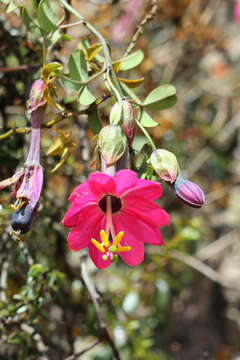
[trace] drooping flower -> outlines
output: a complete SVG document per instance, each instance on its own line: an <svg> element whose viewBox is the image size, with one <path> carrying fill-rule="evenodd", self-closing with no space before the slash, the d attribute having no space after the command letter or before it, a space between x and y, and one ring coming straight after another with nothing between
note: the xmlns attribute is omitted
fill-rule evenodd
<svg viewBox="0 0 240 360"><path fill-rule="evenodd" d="M124 262L131 266L134 266L142 262L144 258L144 243L148 243L154 245L160 245L164 244L158 227L167 225L170 220L169 215L155 203L153 201L161 196L162 192L162 186L155 182L136 178L137 174L133 171L124 169L117 172L114 176L110 176L104 173L98 172L92 173L89 177L87 181L80 185L74 190L69 198L71 205L66 214L62 222L64 226L72 228L68 236L68 244L70 249L74 251L80 250L84 248L88 248L90 257L98 268L104 268L110 265L116 256L120 256Z"/></svg>
<svg viewBox="0 0 240 360"><path fill-rule="evenodd" d="M0 182L0 190L8 186L15 184L15 188L13 194L16 199L16 203L12 206L15 211L12 217L12 226L14 230L21 230L21 232L25 232L29 230L33 219L36 213L36 210L40 196L43 182L43 170L40 164L40 134L43 117L44 106L46 102L43 99L43 91L44 85L42 80L38 80L33 83L28 104L28 113L30 117L31 125L31 137L30 144L26 160L22 168L21 168L10 178Z"/></svg>

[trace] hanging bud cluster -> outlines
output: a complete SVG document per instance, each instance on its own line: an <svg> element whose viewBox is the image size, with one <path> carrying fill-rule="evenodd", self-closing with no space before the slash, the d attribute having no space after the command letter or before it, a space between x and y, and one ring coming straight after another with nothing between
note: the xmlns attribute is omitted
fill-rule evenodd
<svg viewBox="0 0 240 360"><path fill-rule="evenodd" d="M150 160L152 166L155 171L158 175L161 180L169 184L174 190L177 196L186 203L191 206L200 208L204 204L205 200L205 196L203 191L198 185L193 182L186 179L181 175L180 170L176 156L172 153L164 149L156 149L152 154Z"/></svg>

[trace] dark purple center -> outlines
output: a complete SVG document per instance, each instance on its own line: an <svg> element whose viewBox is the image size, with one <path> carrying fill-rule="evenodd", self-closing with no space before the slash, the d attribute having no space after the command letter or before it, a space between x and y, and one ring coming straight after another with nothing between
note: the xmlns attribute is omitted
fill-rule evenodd
<svg viewBox="0 0 240 360"><path fill-rule="evenodd" d="M105 213L106 213L107 209L107 196L109 196L111 197L111 201L112 213L114 213L118 212L121 208L122 206L120 198L110 195L106 195L100 200L98 204L101 210Z"/></svg>

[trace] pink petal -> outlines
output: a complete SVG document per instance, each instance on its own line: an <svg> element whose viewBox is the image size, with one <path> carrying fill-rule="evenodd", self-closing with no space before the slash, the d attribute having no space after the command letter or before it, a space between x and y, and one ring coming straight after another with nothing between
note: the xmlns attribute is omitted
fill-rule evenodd
<svg viewBox="0 0 240 360"><path fill-rule="evenodd" d="M62 224L66 227L72 227L79 226L85 221L90 222L92 218L95 219L96 215L96 213L100 213L95 203L88 203L81 206L75 205L77 204L72 204L66 213L62 221Z"/></svg>
<svg viewBox="0 0 240 360"><path fill-rule="evenodd" d="M133 171L125 169L126 170L121 170L116 173L114 177L116 184L116 195L120 195L130 188L135 187L135 186L137 183L137 174Z"/></svg>
<svg viewBox="0 0 240 360"><path fill-rule="evenodd" d="M102 219L102 215L97 213L96 212L95 217L93 215L88 223L86 221L80 226L74 227L70 232L67 239L69 248L74 251L77 251L87 247L91 244L91 238L95 237L99 232L101 228L100 224Z"/></svg>
<svg viewBox="0 0 240 360"><path fill-rule="evenodd" d="M122 213L114 215L113 220L116 233L121 232L119 231L124 231L125 233L121 242L121 246L131 246L132 249L128 252L120 253L119 254L123 261L130 266L135 266L141 263L144 259L144 246L143 242L139 241L138 238L139 230L137 226L135 226L136 222L132 222L129 228L129 223L133 220L135 220L135 218L131 216L131 220L129 219L129 215Z"/></svg>
<svg viewBox="0 0 240 360"><path fill-rule="evenodd" d="M122 211L120 215L120 225L116 224L118 220L118 218L114 217L114 222L119 230L117 231L121 231L120 227L124 225L124 229L121 229L126 232L125 233L124 237L127 241L128 240L128 236L129 234L133 234L136 241L139 242L143 242L148 243L154 245L162 245L163 243L162 237L160 232L158 228L155 226L151 226L137 218L137 217L124 211Z"/></svg>
<svg viewBox="0 0 240 360"><path fill-rule="evenodd" d="M110 176L104 173L99 172L95 172L90 175L88 179L89 184L92 191L96 196L100 198L104 195L109 194L114 194L116 188L115 183L113 177Z"/></svg>
<svg viewBox="0 0 240 360"><path fill-rule="evenodd" d="M159 226L165 226L169 224L170 222L170 217L168 213L163 209L153 202L147 201L148 200L136 199L131 197L127 197L123 199L123 209L125 212L133 214L144 222L152 226L158 227Z"/></svg>
<svg viewBox="0 0 240 360"><path fill-rule="evenodd" d="M130 197L133 199L141 198L143 199L154 200L158 198L162 195L162 186L158 183L151 181L143 179L138 179L136 186L129 189L122 195L125 197Z"/></svg>
<svg viewBox="0 0 240 360"><path fill-rule="evenodd" d="M91 242L89 245L89 254L96 267L100 268L101 269L108 267L111 263L111 262L110 258L106 260L106 261L102 259L103 253L98 250ZM104 229L105 227L106 221L104 217L101 221L100 228L100 229ZM97 240L99 240L100 234L99 236L99 232L95 235L97 236L92 236Z"/></svg>
<svg viewBox="0 0 240 360"><path fill-rule="evenodd" d="M92 200L96 199L96 197L92 192L89 186L88 181L85 181L85 182L77 186L72 192L68 199L68 200L72 202L75 201L79 204L80 203L88 201L92 201Z"/></svg>

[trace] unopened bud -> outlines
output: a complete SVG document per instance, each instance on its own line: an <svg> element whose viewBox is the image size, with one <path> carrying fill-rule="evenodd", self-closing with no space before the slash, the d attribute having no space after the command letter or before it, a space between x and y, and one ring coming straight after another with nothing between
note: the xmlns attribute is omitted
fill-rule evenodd
<svg viewBox="0 0 240 360"><path fill-rule="evenodd" d="M134 113L134 112L133 108L131 104L128 100L123 100L122 104L123 104L122 123L122 127L124 132L128 139L130 145L132 143L135 133Z"/></svg>
<svg viewBox="0 0 240 360"><path fill-rule="evenodd" d="M47 84L41 79L37 79L32 85L28 102L27 103L27 111L30 116L31 112L42 106L46 104L46 100L44 98L44 92L47 86Z"/></svg>
<svg viewBox="0 0 240 360"><path fill-rule="evenodd" d="M123 155L127 147L127 139L120 126L116 125L109 125L101 129L99 135L98 146L99 146L101 154L106 163L107 167L108 166L115 164Z"/></svg>
<svg viewBox="0 0 240 360"><path fill-rule="evenodd" d="M122 119L123 107L123 103L121 100L120 102L116 102L112 108L110 114L109 121L111 125L118 125Z"/></svg>
<svg viewBox="0 0 240 360"><path fill-rule="evenodd" d="M176 180L173 186L175 190L177 196L190 206L201 208L205 201L205 197L204 193L200 187L196 184L193 182L183 178L180 174Z"/></svg>
<svg viewBox="0 0 240 360"><path fill-rule="evenodd" d="M179 166L176 158L174 154L166 150L162 149L158 149L154 151L153 152L150 159L152 167L153 167L156 172L159 176L161 180L171 183L171 184L175 182L176 179L179 172Z"/></svg>

